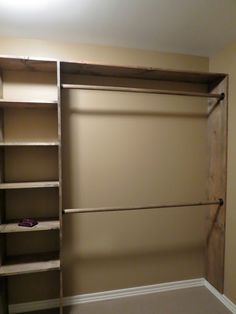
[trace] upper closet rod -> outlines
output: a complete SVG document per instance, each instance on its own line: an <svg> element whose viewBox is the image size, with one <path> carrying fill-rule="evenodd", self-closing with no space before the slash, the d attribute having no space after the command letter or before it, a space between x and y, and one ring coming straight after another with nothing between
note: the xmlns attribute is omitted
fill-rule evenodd
<svg viewBox="0 0 236 314"><path fill-rule="evenodd" d="M117 207L111 207L91 208L70 209L64 209L64 214L84 213L103 212L125 211L132 210L156 209L164 208L185 207L196 206L213 205L217 205L222 206L224 203L223 199L219 199L214 201L210 201L191 203L182 203L174 204L154 205L143 206Z"/></svg>
<svg viewBox="0 0 236 314"><path fill-rule="evenodd" d="M215 98L220 100L224 100L224 96L223 92L222 94L195 92L180 91L168 90L150 89L146 88L138 88L124 87L108 86L88 85L67 84L63 84L60 86L64 89L75 89L88 90L109 91L116 91L127 92L142 93L157 94L170 95L191 96L200 97Z"/></svg>

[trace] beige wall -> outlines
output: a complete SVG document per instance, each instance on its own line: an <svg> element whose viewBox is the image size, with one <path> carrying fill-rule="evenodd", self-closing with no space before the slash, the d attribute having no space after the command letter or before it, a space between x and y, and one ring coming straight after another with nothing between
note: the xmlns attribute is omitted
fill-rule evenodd
<svg viewBox="0 0 236 314"><path fill-rule="evenodd" d="M225 294L236 304L236 247L235 243L236 233L236 215L235 204L236 202L234 198L235 194L236 170L236 164L235 160L236 150L235 140L236 126L235 122L236 116L236 108L235 104L236 100L236 91L235 87L236 83L236 42L223 50L210 59L210 71L221 71L229 74L229 119L228 142L228 175L227 198L226 242L225 265Z"/></svg>
<svg viewBox="0 0 236 314"><path fill-rule="evenodd" d="M37 57L54 58L58 58L61 60L79 60L110 64L134 65L145 66L150 66L183 70L204 71L208 71L208 58L202 57L197 57L181 54L163 53L150 51L131 49L127 49L108 47L89 45L75 44L63 42L39 40L16 39L6 38L0 38L0 54L23 56L27 55Z"/></svg>
<svg viewBox="0 0 236 314"><path fill-rule="evenodd" d="M206 139L206 119L202 116L206 111L206 100L181 97L114 93L84 92L72 91L63 95L63 135L64 207L79 207L156 203L205 199L206 195L207 146ZM201 277L205 275L204 260L205 226L205 208L186 208L160 211L117 213L69 216L64 219L64 247L65 251L64 268L64 283L66 295L98 291ZM93 61L114 64L148 66L185 70L208 71L208 58L136 50L31 40L10 39L2 38L0 42L0 54L19 55ZM16 88L18 96L41 91L43 96L52 96L52 78L38 78L40 89L30 89L26 82L22 85L18 74L5 73L4 95L11 95ZM36 299L40 292L35 286L31 294L25 295L23 287L29 286L39 278L36 274L26 278L22 276L10 279L11 303ZM13 111L6 116L9 125L17 122L17 117ZM55 121L49 117L43 128L52 131ZM40 298L53 297L48 288L41 293ZM14 156L9 155L9 179L15 175L10 169ZM40 282L52 280L54 275L43 274ZM17 133L12 135L9 127L7 135L15 137ZM21 122L24 117L28 113L22 113ZM48 195L50 203L53 196ZM54 243L52 237L49 247ZM21 197L16 195L17 202ZM23 153L22 158L27 158Z"/></svg>
<svg viewBox="0 0 236 314"><path fill-rule="evenodd" d="M71 208L105 206L124 206L128 204L139 204L162 203L205 198L206 166L206 120L202 116L206 104L199 100L145 95L114 93L84 92L72 91L64 100L64 170L64 178L65 206ZM78 289L88 292L191 278L203 276L204 272L202 246L204 242L204 209L188 208L157 211L66 216L65 221L65 251L68 258L65 270L69 279L67 288L70 293Z"/></svg>

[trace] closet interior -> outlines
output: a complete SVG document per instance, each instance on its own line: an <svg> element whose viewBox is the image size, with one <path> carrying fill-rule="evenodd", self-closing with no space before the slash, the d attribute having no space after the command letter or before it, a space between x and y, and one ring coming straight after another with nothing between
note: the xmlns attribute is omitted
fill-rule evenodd
<svg viewBox="0 0 236 314"><path fill-rule="evenodd" d="M62 299L63 299L62 260L63 215L100 212L157 209L190 206L208 206L208 229L206 243L206 278L221 294L224 289L224 256L225 234L226 184L227 152L227 106L228 78L226 74L166 70L153 68L129 67L81 62L74 62L1 56L0 61L0 191L1 196L0 207L0 239L1 243L0 262L0 286L1 296L0 309L1 313L8 313L9 296L7 291L13 276L35 276L30 279L36 281L38 272L53 272L52 280L56 280L58 289L52 297L59 300L58 307L59 314L63 312ZM112 207L76 208L63 208L62 201L63 191L62 154L63 150L62 133L63 91L73 89L133 93L140 93L168 95L176 95L182 97L200 97L208 99L208 111L206 115L208 126L208 199L193 202L170 203L162 204L142 204ZM25 218L35 218L39 223L32 228L19 226L19 221ZM44 131L47 124L47 132Z"/></svg>

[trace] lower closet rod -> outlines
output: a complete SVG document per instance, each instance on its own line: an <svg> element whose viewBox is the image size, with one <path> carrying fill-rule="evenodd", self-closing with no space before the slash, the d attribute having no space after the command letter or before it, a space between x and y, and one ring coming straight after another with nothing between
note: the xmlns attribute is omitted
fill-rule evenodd
<svg viewBox="0 0 236 314"><path fill-rule="evenodd" d="M103 212L124 211L134 210L155 209L166 208L183 207L198 206L213 205L217 205L222 206L224 203L223 199L217 199L219 200L201 202L191 203L168 204L160 205L137 206L129 207L110 207L92 208L88 208L68 209L64 209L63 212L65 214L84 213Z"/></svg>

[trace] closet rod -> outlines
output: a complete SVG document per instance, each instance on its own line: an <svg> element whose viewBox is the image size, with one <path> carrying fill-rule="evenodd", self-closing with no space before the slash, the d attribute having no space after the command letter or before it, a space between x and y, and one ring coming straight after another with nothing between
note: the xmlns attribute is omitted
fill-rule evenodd
<svg viewBox="0 0 236 314"><path fill-rule="evenodd" d="M155 209L165 208L184 207L196 206L213 205L217 205L222 206L224 203L223 199L219 199L214 201L210 201L191 203L182 203L174 204L154 205L143 206L117 207L110 207L92 208L88 208L68 209L64 209L64 214L84 213L103 212L125 211L134 210Z"/></svg>
<svg viewBox="0 0 236 314"><path fill-rule="evenodd" d="M88 85L67 84L63 84L60 86L64 89L75 89L88 90L109 91L115 91L128 92L141 93L158 94L169 95L190 96L200 97L215 98L221 100L225 99L224 98L224 94L219 94L196 92L179 91L167 90L150 89L146 88L138 88L124 87L108 86Z"/></svg>

